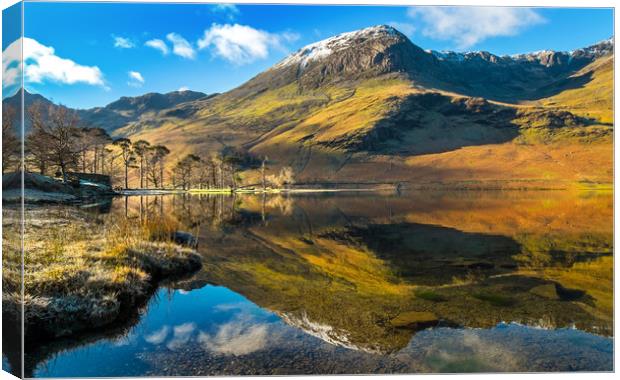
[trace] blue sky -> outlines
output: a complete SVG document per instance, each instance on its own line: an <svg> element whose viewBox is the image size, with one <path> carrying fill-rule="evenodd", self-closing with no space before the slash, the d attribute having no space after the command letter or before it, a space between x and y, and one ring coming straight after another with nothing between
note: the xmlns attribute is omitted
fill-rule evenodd
<svg viewBox="0 0 620 380"><path fill-rule="evenodd" d="M166 92L184 88L210 93L227 91L241 84L302 46L339 33L379 24L390 24L408 35L414 43L426 49L445 50L486 50L496 54L512 54L546 49L569 50L589 45L613 35L613 13L611 9L501 8L370 6L238 5L190 4L89 3L33 3L25 3L25 53L33 58L26 62L26 87L55 101L72 107L85 108L104 105L122 96L133 96L153 91ZM16 36L4 32L3 48L4 52Z"/></svg>

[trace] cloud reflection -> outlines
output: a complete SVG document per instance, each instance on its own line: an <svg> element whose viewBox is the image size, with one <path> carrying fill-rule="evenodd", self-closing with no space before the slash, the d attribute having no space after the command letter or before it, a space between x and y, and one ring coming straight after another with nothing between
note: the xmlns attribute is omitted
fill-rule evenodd
<svg viewBox="0 0 620 380"><path fill-rule="evenodd" d="M193 333L196 329L196 323L184 323L173 328L173 338L167 343L166 347L171 350L175 350L180 348L190 341Z"/></svg>
<svg viewBox="0 0 620 380"><path fill-rule="evenodd" d="M144 338L148 343L155 344L155 345L163 343L169 334L170 328L170 327L166 325L164 326L158 330L150 334L145 336Z"/></svg>
<svg viewBox="0 0 620 380"><path fill-rule="evenodd" d="M225 355L234 355L236 356L249 354L261 350L266 346L268 335L268 324L252 324L252 322L239 320L241 321L233 321L219 326L217 332L213 335L203 332L199 334L198 340L205 350Z"/></svg>

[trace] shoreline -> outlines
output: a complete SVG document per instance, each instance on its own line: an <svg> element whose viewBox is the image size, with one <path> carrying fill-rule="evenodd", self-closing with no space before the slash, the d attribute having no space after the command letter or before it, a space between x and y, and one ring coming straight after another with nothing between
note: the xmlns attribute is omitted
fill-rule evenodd
<svg viewBox="0 0 620 380"><path fill-rule="evenodd" d="M2 298L3 316L9 320L22 318L27 332L25 340L42 341L66 337L120 322L125 318L128 312L135 309L152 295L164 282L191 276L203 267L202 256L196 251L196 244L173 222L160 218L149 222L129 223L113 220L107 228L102 228L98 220L85 218L77 209L69 208L62 215L48 211L47 206L29 208L26 212L23 235L17 222L22 217L19 207L3 209L3 264L5 268L3 283L6 288ZM23 249L29 253L27 266L22 274L21 269L22 262L20 242L23 237L25 244ZM26 290L23 295L18 291L22 283Z"/></svg>
<svg viewBox="0 0 620 380"><path fill-rule="evenodd" d="M297 187L277 189L272 188L260 189L250 187L233 189L229 188L195 189L125 189L103 194L99 197L82 197L61 192L50 192L26 188L23 193L19 189L3 189L3 201L7 204L21 203L23 194L25 203L34 204L59 203L78 204L89 200L119 196L143 196L184 194L205 195L221 195L244 194L258 195L277 194L359 193L386 193L442 191L477 192L549 191L606 192L614 192L614 183L581 181L577 182L569 181L513 180L506 181L499 180L484 181L430 182L413 184L404 182L393 184L385 183L381 184L349 183L323 184L319 186Z"/></svg>

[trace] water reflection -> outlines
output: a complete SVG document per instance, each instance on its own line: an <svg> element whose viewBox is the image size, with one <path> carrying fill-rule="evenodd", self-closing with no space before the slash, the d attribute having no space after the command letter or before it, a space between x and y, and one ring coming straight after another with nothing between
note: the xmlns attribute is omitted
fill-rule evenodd
<svg viewBox="0 0 620 380"><path fill-rule="evenodd" d="M146 219L160 214L178 221L185 231L196 235L205 268L190 279L166 285L133 322L105 334L46 344L45 348L28 347L35 376L92 376L321 373L497 371L611 370L612 351L613 201L609 194L574 194L562 192L493 193L451 193L387 195L211 196L173 195L114 199L110 206L86 208L80 212L98 220L103 229L113 218ZM97 359L103 355L111 358L103 369Z"/></svg>

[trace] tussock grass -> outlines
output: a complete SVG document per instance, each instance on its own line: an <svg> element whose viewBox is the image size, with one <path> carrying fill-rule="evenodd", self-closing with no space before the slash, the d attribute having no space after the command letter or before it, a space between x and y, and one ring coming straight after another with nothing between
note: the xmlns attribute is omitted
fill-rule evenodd
<svg viewBox="0 0 620 380"><path fill-rule="evenodd" d="M68 208L56 210L38 208L26 211L24 270L25 316L27 334L33 337L57 337L114 322L128 308L132 307L149 296L159 279L193 272L201 266L201 259L193 250L179 245L172 241L172 234L179 226L170 219L159 217L141 221L118 218L102 224L77 215ZM3 296L3 305L16 313L19 309L19 293L15 292ZM5 272L4 283L10 289L19 289L20 276L17 270ZM19 249L5 250L5 265L19 263ZM13 231L12 236L19 239L19 231ZM11 238L2 240L9 246ZM10 215L14 220L17 215Z"/></svg>

